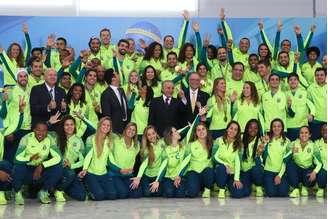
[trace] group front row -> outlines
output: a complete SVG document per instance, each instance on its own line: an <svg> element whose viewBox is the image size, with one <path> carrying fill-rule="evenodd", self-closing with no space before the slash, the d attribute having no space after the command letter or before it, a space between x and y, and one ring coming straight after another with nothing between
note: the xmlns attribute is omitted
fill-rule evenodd
<svg viewBox="0 0 328 219"><path fill-rule="evenodd" d="M24 205L24 193L39 190L37 194L41 203L50 203L50 193L54 194L56 201L64 202L66 196L82 201L88 197L94 200L108 200L129 198L152 197L182 198L186 197L193 198L198 197L201 193L203 198L210 198L214 186L218 192L218 198L225 198L227 190L233 198L249 197L253 191L256 196L281 197L291 197L308 196L308 189L313 186L317 187L316 196L323 197L326 185L327 163L326 159L327 141L327 128L325 123L321 128L321 138L315 142L310 141L311 134L309 127L305 126L300 129L299 138L292 143L285 137L283 121L276 119L271 122L270 132L262 137L260 123L254 119L248 121L242 136L239 124L233 120L228 124L224 135L213 141L200 113L192 124L180 130L171 127L165 130L163 138L160 138L153 126L145 127L140 145L137 136L137 127L135 123L129 123L121 136L112 133L111 119L107 117L100 119L94 135L88 138L85 145L81 139L75 135L76 130L74 118L70 116L62 117L56 134L49 132L47 123L38 122L33 131L22 138L17 151L13 165L5 160L0 161L0 204L6 204L5 190L14 190L16 204ZM0 142L4 141L1 133Z"/></svg>

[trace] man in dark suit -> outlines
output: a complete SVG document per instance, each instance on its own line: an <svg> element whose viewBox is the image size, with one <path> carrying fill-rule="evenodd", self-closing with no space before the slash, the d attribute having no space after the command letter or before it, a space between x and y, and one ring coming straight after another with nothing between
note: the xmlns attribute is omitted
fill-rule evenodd
<svg viewBox="0 0 328 219"><path fill-rule="evenodd" d="M127 104L127 99L123 89L119 87L120 83L120 79L118 74L114 73L112 69L110 69L105 72L105 80L109 85L107 89L102 93L101 98L101 107L103 116L109 116L112 121L112 128L113 132L118 134L122 134L129 120L129 114Z"/></svg>
<svg viewBox="0 0 328 219"><path fill-rule="evenodd" d="M49 120L50 116L54 115L58 112L65 113L67 108L67 105L65 101L66 95L64 90L56 85L57 79L57 73L55 69L50 68L45 71L44 76L45 83L43 84L34 86L31 91L30 102L31 113L32 119L32 128L39 121L47 122Z"/></svg>
<svg viewBox="0 0 328 219"><path fill-rule="evenodd" d="M150 105L148 121L148 125L154 125L159 135L163 136L164 129L171 126L177 128L183 127L182 126L181 116L186 112L186 103L185 99L183 100L179 100L172 97L174 90L174 84L170 81L164 81L162 84L162 88L163 96L155 98L151 101Z"/></svg>
<svg viewBox="0 0 328 219"><path fill-rule="evenodd" d="M189 78L189 88L184 88L183 93L187 102L187 110L185 114L184 115L184 120L183 125L187 125L189 123L187 122L192 123L199 112L199 106L206 106L207 102L209 98L209 94L200 90L200 76L196 73L192 73Z"/></svg>

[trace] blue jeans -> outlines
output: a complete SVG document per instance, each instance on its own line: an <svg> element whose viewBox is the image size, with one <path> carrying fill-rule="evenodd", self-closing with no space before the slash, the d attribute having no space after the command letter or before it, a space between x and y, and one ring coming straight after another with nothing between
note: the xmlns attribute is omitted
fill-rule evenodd
<svg viewBox="0 0 328 219"><path fill-rule="evenodd" d="M12 135L14 135L14 139L13 142L10 142L6 140L6 138L5 137L4 144L4 152L3 159L13 164L15 157L16 152L20 141L22 138L23 137L31 131L27 130L18 130Z"/></svg>
<svg viewBox="0 0 328 219"><path fill-rule="evenodd" d="M62 164L59 164L46 168L43 169L40 179L36 180L33 180L33 174L36 168L35 166L30 166L26 164L15 164L13 170L13 187L16 192L17 192L21 189L22 185L27 185L31 184L42 185L41 188L42 189L47 191L55 187L59 181L62 175L63 169L61 165Z"/></svg>
<svg viewBox="0 0 328 219"><path fill-rule="evenodd" d="M241 171L241 181L243 185L244 196L248 196L251 194L252 190L252 184L254 184L257 186L263 186L263 175L264 171L262 166L260 165L254 165L250 170L243 172L245 171Z"/></svg>
<svg viewBox="0 0 328 219"><path fill-rule="evenodd" d="M327 185L327 171L322 168L321 168L319 172L318 172L316 177L317 179L317 183L319 188L325 188Z"/></svg>
<svg viewBox="0 0 328 219"><path fill-rule="evenodd" d="M117 192L117 198L121 199L130 198L140 198L142 195L142 189L140 186L134 190L131 190L130 187L131 182L130 177L118 176L114 176L113 178L114 186Z"/></svg>
<svg viewBox="0 0 328 219"><path fill-rule="evenodd" d="M274 172L264 170L264 189L267 197L287 197L288 195L289 188L287 180L285 175L283 175L281 179L281 183L279 185L275 185L274 182L274 178L279 174Z"/></svg>
<svg viewBox="0 0 328 219"><path fill-rule="evenodd" d="M231 197L234 198L241 198L245 196L244 193L243 189L238 189L233 185L234 181L234 175L228 175L226 169L225 165L218 163L215 169L215 179L217 184L220 189L224 189L227 186L231 194Z"/></svg>
<svg viewBox="0 0 328 219"><path fill-rule="evenodd" d="M163 196L167 198L184 198L185 196L185 181L182 177L181 180L180 185L177 189L174 185L174 181L172 179L168 178L163 178L162 182L163 188Z"/></svg>
<svg viewBox="0 0 328 219"><path fill-rule="evenodd" d="M287 131L287 136L290 141L294 141L299 138L299 136L300 128L288 128Z"/></svg>
<svg viewBox="0 0 328 219"><path fill-rule="evenodd" d="M145 175L143 175L141 179L141 186L142 192L144 197L158 197L162 196L162 185L159 186L158 192L152 193L151 193L149 189L150 189L150 185L148 185L156 180L156 177L149 177Z"/></svg>
<svg viewBox="0 0 328 219"><path fill-rule="evenodd" d="M3 160L1 161L0 162L0 171L3 171L10 175L11 175L12 169L12 164L10 162ZM12 189L11 188L11 183L9 182L4 182L0 181L0 191L4 191Z"/></svg>
<svg viewBox="0 0 328 219"><path fill-rule="evenodd" d="M310 183L308 174L312 173L313 169L312 167L305 169L299 167L291 158L287 163L286 169L288 181L290 186L294 188L298 188L300 183L307 187L311 187L314 186L315 182L311 182Z"/></svg>
<svg viewBox="0 0 328 219"><path fill-rule="evenodd" d="M117 198L117 193L114 186L113 178L107 175L108 174L100 175L96 175L91 173L87 173L87 174L84 178L86 186L89 192L92 199L97 201L106 200L112 200Z"/></svg>
<svg viewBox="0 0 328 219"><path fill-rule="evenodd" d="M74 170L68 168L64 168L63 171L63 173L58 185L57 184L57 188L59 191L63 191L67 194L72 198L76 200L83 201L85 200L87 194L81 179L78 177Z"/></svg>
<svg viewBox="0 0 328 219"><path fill-rule="evenodd" d="M195 198L198 197L199 193L203 187L209 189L213 186L214 180L214 172L212 168L208 167L207 167L200 173L198 173L194 171L189 171L186 176L186 181L187 179L186 186L186 196L191 198Z"/></svg>

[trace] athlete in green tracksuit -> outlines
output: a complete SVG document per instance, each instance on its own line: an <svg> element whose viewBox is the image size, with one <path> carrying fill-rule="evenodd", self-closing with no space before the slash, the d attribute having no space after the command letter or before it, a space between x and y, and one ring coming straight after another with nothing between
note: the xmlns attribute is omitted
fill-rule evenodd
<svg viewBox="0 0 328 219"><path fill-rule="evenodd" d="M28 28L26 24L23 25L23 30L25 38L25 42L26 46L25 50L23 51L21 47L18 43L12 43L9 47L7 52L5 52L0 46L0 60L3 71L4 77L4 85L10 86L14 86L16 83L16 78L15 76L18 69L18 68L22 68L26 66L27 61L29 61L29 58L31 50L31 44L30 37L28 32Z"/></svg>
<svg viewBox="0 0 328 219"><path fill-rule="evenodd" d="M23 185L30 184L41 184L42 188L38 194L41 203L46 204L51 202L48 191L56 186L62 175L62 165L61 167L62 158L53 138L48 133L48 125L44 122L37 122L33 131L22 138L19 144L16 154L13 171L13 187L15 191L15 200L17 205L24 205L24 200L21 189Z"/></svg>
<svg viewBox="0 0 328 219"><path fill-rule="evenodd" d="M321 125L327 122L327 87L326 80L327 70L324 68L318 68L315 72L315 82L310 85L307 90L309 100L313 103L315 108L315 112L316 112L312 122L311 121L310 126L312 134L312 140L315 140L319 138L319 136L318 131Z"/></svg>
<svg viewBox="0 0 328 219"><path fill-rule="evenodd" d="M63 117L61 121L57 130L57 144L59 148L63 158L62 166L63 164L63 174L56 188L54 195L57 202L65 202L66 200L63 193L65 193L71 197L76 200L84 201L86 198L86 191L80 179L77 174L83 165L85 152L84 144L81 138L76 135L76 130L75 119L71 116L67 116Z"/></svg>
<svg viewBox="0 0 328 219"><path fill-rule="evenodd" d="M288 103L290 106L288 111L287 120L287 137L292 141L296 140L299 135L300 127L304 126L308 124L308 119L312 119L315 114L315 108L312 102L308 98L307 91L303 87L299 86L299 79L297 74L293 73L288 76L289 89L286 93Z"/></svg>
<svg viewBox="0 0 328 219"><path fill-rule="evenodd" d="M301 196L308 196L308 188L313 186L315 183L316 174L318 173L321 167L319 162L315 156L315 145L310 139L311 134L309 126L304 126L300 128L299 134L299 138L291 143L291 149L290 154L288 158L287 165L287 177L290 185L293 189L291 193L290 192L290 197L295 198L300 196L299 185L302 184L301 189Z"/></svg>
<svg viewBox="0 0 328 219"><path fill-rule="evenodd" d="M316 158L320 163L319 165L322 167L318 168L319 171L316 176L316 180L318 184L318 191L316 192L316 196L319 197L323 197L324 195L324 188L326 188L327 184L327 124L323 124L320 129L321 134L321 138L316 141L315 142L315 154Z"/></svg>

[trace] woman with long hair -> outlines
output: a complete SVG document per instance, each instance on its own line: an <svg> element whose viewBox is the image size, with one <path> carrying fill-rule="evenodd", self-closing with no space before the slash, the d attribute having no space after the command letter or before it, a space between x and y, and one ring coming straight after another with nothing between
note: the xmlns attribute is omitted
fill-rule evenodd
<svg viewBox="0 0 328 219"><path fill-rule="evenodd" d="M122 86L122 87L127 98L128 104L128 106L130 102L133 103L137 97L138 95L138 88L140 83L139 76L137 72L138 71L132 70L129 75L128 80L128 82Z"/></svg>
<svg viewBox="0 0 328 219"><path fill-rule="evenodd" d="M152 88L154 95L154 97L158 97L162 95L161 92L161 83L160 83L158 75L154 67L150 65L149 65L144 68L144 71L141 77L141 86L148 86Z"/></svg>
<svg viewBox="0 0 328 219"><path fill-rule="evenodd" d="M195 127L192 135L191 140L186 149L189 156L189 165L186 174L186 196L193 198L198 197L200 191L203 189L202 198L210 198L210 190L213 185L214 181L214 172L212 168L211 157L211 153L213 142L212 138L207 127L205 123L201 122Z"/></svg>
<svg viewBox="0 0 328 219"><path fill-rule="evenodd" d="M81 181L77 175L77 171L82 168L84 160L84 144L81 138L76 135L76 129L75 120L72 116L68 115L61 120L57 130L57 143L63 158L63 174L61 179L56 188L55 196L57 201L63 202L65 201L64 192L72 198L77 200L84 201L86 197L86 192L84 187Z"/></svg>
<svg viewBox="0 0 328 219"><path fill-rule="evenodd" d="M255 84L253 82L247 81L244 84L242 93L240 97L234 102L232 110L233 120L237 121L239 124L241 128L241 130L244 130L247 122L252 119L259 119L260 113L260 102L256 88Z"/></svg>
<svg viewBox="0 0 328 219"><path fill-rule="evenodd" d="M213 140L219 137L221 137L224 133L226 128L231 119L231 103L230 99L226 94L226 80L223 78L218 78L214 80L213 86L212 97L209 98L207 104L209 111L207 115L207 119L209 120L209 129L212 133Z"/></svg>
<svg viewBox="0 0 328 219"><path fill-rule="evenodd" d="M137 131L138 136L138 140L141 142L143 131L147 126L148 121L149 109L150 103L153 98L153 91L150 87L146 86L143 86L139 88L139 96L136 101L133 107L133 109L131 117L131 122L133 122L137 124L138 128L138 133Z"/></svg>
<svg viewBox="0 0 328 219"><path fill-rule="evenodd" d="M82 117L87 119L93 124L97 124L98 120L98 118L93 114L89 111L91 111L94 109L88 104L87 104L85 96L85 90L83 85L79 83L76 83L72 85L72 86L69 90L66 98L69 111L69 115L71 115L75 120L76 131L76 135L79 137L88 137L87 129L87 125L85 123L81 118ZM90 115L94 115L93 117Z"/></svg>
<svg viewBox="0 0 328 219"><path fill-rule="evenodd" d="M142 196L142 192L141 188L137 188L133 189L130 188L131 181L131 177L135 176L135 173L133 171L137 156L140 150L140 148L137 137L137 124L131 122L128 123L123 132L122 136L118 136L113 139L113 144L112 151L113 157L115 161L116 166L112 165L109 168L109 175L113 177L114 185L117 192L117 198L138 198Z"/></svg>
<svg viewBox="0 0 328 219"><path fill-rule="evenodd" d="M164 55L163 48L161 44L157 42L153 42L144 50L146 50L145 53L143 60L140 65L140 69L139 72L144 72L144 69L148 66L150 65L153 66L157 75L161 75L160 74L164 69L163 70L164 66L163 59L164 61Z"/></svg>
<svg viewBox="0 0 328 219"><path fill-rule="evenodd" d="M256 185L256 197L263 197L263 168L262 163L260 157L259 148L264 146L262 140L261 142L261 137L260 133L261 127L259 121L256 119L250 119L246 124L243 136L242 137L242 142L243 146L241 152L241 172L240 176L242 184L243 184L244 196L249 196L252 191L252 184Z"/></svg>
<svg viewBox="0 0 328 219"><path fill-rule="evenodd" d="M151 187L150 184L155 181L160 168L161 164L163 160L163 156L162 155L165 143L164 143L163 139L161 139L156 131L155 127L150 125L145 128L143 133L140 154L142 162L138 173L136 177L132 178L131 189L133 190L138 189L140 185L144 197L157 197L162 195L162 190L161 186L157 191L151 191Z"/></svg>
<svg viewBox="0 0 328 219"><path fill-rule="evenodd" d="M23 26L24 37L25 35L26 47L24 52L20 44L16 42L11 43L8 48L6 53L3 48L0 47L0 62L2 63L2 67L4 76L4 85L15 85L16 81L15 76L18 68L21 68L26 67L27 64L25 64L29 61L29 57L31 50L31 43L28 31L28 27L25 23Z"/></svg>
<svg viewBox="0 0 328 219"><path fill-rule="evenodd" d="M113 178L109 176L107 172L107 168L111 162L114 162L111 151L113 145L112 132L112 125L110 117L104 117L99 120L97 129L95 134L89 137L86 142L86 154L82 170L79 174L79 178L84 178L85 183L90 194L92 199L97 201L102 200L114 199L118 196L114 186Z"/></svg>
<svg viewBox="0 0 328 219"><path fill-rule="evenodd" d="M285 159L288 154L290 141L286 137L284 133L284 124L282 120L277 118L272 121L270 125L270 130L269 134L263 138L264 142L264 150L262 155L264 162L264 179L263 183L266 196L271 197L284 197L288 196L289 187L288 186L287 178L285 174L286 167L285 163Z"/></svg>
<svg viewBox="0 0 328 219"><path fill-rule="evenodd" d="M235 121L231 121L227 126L226 131L223 136L215 140L212 152L212 156L215 166L215 179L217 184L219 188L218 198L225 198L225 187L227 186L233 198L239 198L243 197L243 185L240 180L240 162L239 153L241 149L242 145L241 136L241 132L239 124Z"/></svg>

